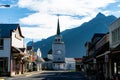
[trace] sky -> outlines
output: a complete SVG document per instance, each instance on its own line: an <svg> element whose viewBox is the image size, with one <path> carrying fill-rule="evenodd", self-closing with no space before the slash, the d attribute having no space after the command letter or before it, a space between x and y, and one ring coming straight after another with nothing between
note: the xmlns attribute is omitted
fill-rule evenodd
<svg viewBox="0 0 120 80"><path fill-rule="evenodd" d="M77 27L81 25L82 23L87 22L93 18L100 12L107 16L109 15L113 15L117 17L120 17L120 0L0 0L0 5L7 4L11 5L10 6L9 8L0 6L0 23L18 23L20 24L22 33L25 37L25 39L24 39L26 43L32 40L37 41L41 41L39 40L45 39L56 34L57 26L57 19L58 19L57 15L59 14L60 28L61 32L67 29L69 29Z"/></svg>

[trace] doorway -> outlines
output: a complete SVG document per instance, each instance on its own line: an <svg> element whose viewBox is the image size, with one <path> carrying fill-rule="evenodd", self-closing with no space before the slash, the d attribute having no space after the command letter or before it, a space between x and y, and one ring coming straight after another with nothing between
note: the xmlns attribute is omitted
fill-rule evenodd
<svg viewBox="0 0 120 80"><path fill-rule="evenodd" d="M0 60L0 72L4 72L4 61L2 60Z"/></svg>

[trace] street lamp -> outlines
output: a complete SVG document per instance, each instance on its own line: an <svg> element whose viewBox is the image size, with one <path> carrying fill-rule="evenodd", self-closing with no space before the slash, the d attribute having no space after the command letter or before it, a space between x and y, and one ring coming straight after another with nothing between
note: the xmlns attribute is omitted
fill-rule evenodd
<svg viewBox="0 0 120 80"><path fill-rule="evenodd" d="M0 5L0 7L10 7L10 5Z"/></svg>

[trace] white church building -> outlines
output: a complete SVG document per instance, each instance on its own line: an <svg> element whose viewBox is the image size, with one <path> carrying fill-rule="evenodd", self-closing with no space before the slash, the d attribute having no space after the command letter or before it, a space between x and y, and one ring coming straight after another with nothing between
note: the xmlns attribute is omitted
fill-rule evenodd
<svg viewBox="0 0 120 80"><path fill-rule="evenodd" d="M75 59L73 58L65 58L65 45L63 41L62 35L60 33L59 16L58 18L57 29L57 34L56 32L55 38L52 44L52 48L48 53L48 57L47 55L48 59L49 60L44 63L44 67L46 67L46 69L50 70L48 69L52 70L50 69L57 70L75 70Z"/></svg>
<svg viewBox="0 0 120 80"><path fill-rule="evenodd" d="M52 65L54 70L61 70L65 69L65 45L63 41L62 36L60 33L60 27L59 23L59 19L58 17L57 30L57 35L56 33L55 38L52 44Z"/></svg>

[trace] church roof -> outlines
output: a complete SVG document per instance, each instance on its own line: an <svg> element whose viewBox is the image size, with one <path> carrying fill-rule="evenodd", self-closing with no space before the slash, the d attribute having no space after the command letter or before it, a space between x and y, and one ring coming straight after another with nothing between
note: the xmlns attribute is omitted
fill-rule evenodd
<svg viewBox="0 0 120 80"><path fill-rule="evenodd" d="M52 54L52 49L50 49L48 53L48 54Z"/></svg>

